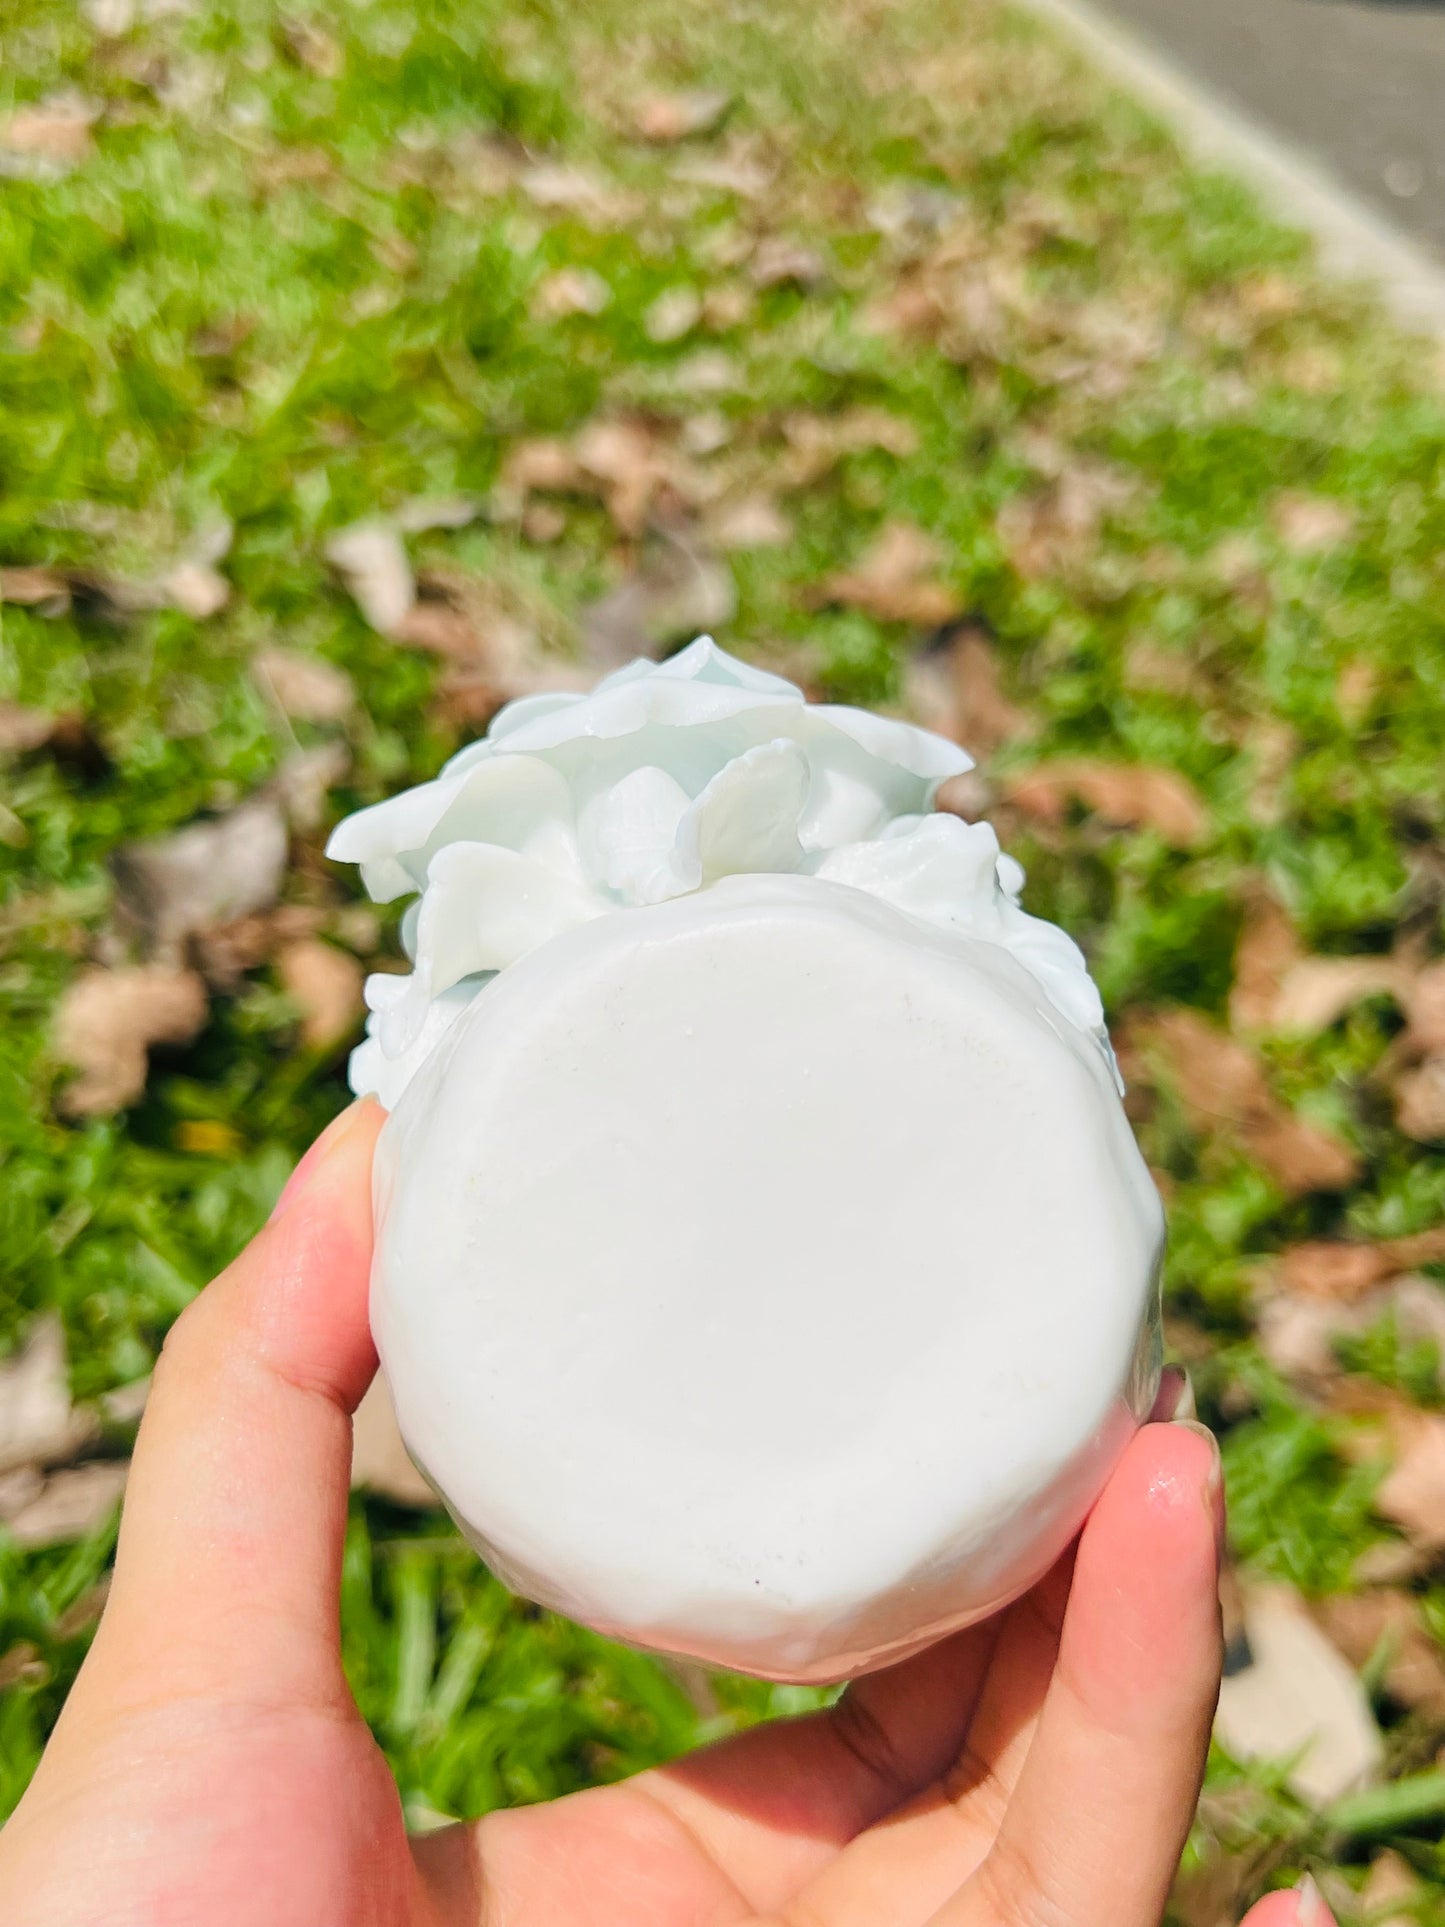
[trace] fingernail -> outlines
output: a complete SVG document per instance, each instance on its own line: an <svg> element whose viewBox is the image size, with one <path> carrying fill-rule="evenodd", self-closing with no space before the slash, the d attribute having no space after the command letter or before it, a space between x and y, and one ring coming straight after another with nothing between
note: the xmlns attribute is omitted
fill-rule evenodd
<svg viewBox="0 0 1445 1927"><path fill-rule="evenodd" d="M1297 1898L1296 1913L1297 1927L1335 1927L1334 1917L1327 1905L1312 1875L1306 1871L1294 1889Z"/></svg>
<svg viewBox="0 0 1445 1927"><path fill-rule="evenodd" d="M1194 1433L1207 1441L1210 1449L1209 1469L1206 1474L1202 1491L1204 1502L1214 1524L1217 1547L1222 1549L1225 1535L1225 1517L1222 1466L1218 1441L1210 1428L1194 1418L1182 1418L1174 1421L1181 1429Z"/></svg>
<svg viewBox="0 0 1445 1927"><path fill-rule="evenodd" d="M1197 1413L1192 1385L1188 1372L1179 1365L1168 1365L1162 1371L1155 1401L1150 1413L1150 1422L1164 1422L1193 1419Z"/></svg>
<svg viewBox="0 0 1445 1927"><path fill-rule="evenodd" d="M273 1207L269 1221L273 1222L295 1203L319 1168L348 1136L353 1127L372 1101L368 1098L354 1102L334 1118L302 1156L288 1178Z"/></svg>

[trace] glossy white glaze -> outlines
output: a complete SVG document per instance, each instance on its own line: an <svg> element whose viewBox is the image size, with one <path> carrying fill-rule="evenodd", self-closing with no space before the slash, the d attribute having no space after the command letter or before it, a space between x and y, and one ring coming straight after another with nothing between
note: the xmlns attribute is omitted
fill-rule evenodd
<svg viewBox="0 0 1445 1927"><path fill-rule="evenodd" d="M634 662L590 692L521 699L500 712L486 738L459 753L437 779L345 819L331 838L330 856L357 864L378 901L420 891L402 927L414 968L409 976L378 975L368 982L369 1035L352 1060L352 1087L393 1105L442 1032L494 973L582 922L691 894L733 874L812 874L870 893L934 927L983 937L1013 950L1070 1021L1092 1032L1107 1053L1102 1008L1081 954L1065 933L1019 908L1022 871L1001 853L992 827L928 812L938 781L971 766L964 751L925 730L855 709L806 703L793 684L730 658L704 637L664 664Z"/></svg>
<svg viewBox="0 0 1445 1927"><path fill-rule="evenodd" d="M642 664L571 709L537 708L455 760L440 795L413 792L341 826L332 851L363 858L379 891L424 886L411 977L373 980L374 1033L354 1061L354 1079L394 1105L378 1151L372 1321L406 1441L482 1554L525 1595L635 1642L782 1679L831 1679L878 1665L1005 1604L1058 1557L1154 1396L1159 1203L1124 1117L1093 986L1070 940L1017 908L1017 879L987 828L928 813L933 786L961 753L904 725L814 706L707 647L671 676ZM446 788L514 758L494 790Z"/></svg>

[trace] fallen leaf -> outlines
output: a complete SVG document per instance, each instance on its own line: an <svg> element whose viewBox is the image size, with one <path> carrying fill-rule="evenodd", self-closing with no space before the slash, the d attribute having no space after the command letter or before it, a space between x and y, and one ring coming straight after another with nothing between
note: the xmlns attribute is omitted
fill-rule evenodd
<svg viewBox="0 0 1445 1927"><path fill-rule="evenodd" d="M623 224L643 211L644 205L637 196L625 192L601 176L578 167L556 162L539 162L521 168L516 176L517 184L531 204L543 210L572 214L591 227L606 228Z"/></svg>
<svg viewBox="0 0 1445 1927"><path fill-rule="evenodd" d="M524 540L535 545L547 545L558 541L566 532L568 524L565 511L555 504L543 502L529 503L523 511L520 520L520 531Z"/></svg>
<svg viewBox="0 0 1445 1927"><path fill-rule="evenodd" d="M1423 1057L1445 1052L1445 961L1437 961L1421 969L1410 979L1404 995L1404 1004L1407 1023L1405 1045L1412 1052Z"/></svg>
<svg viewBox="0 0 1445 1927"><path fill-rule="evenodd" d="M784 417L781 426L789 450L781 466L780 482L787 489L802 489L822 479L848 455L877 449L905 461L918 451L918 435L912 424L877 407L862 405L829 416L796 412Z"/></svg>
<svg viewBox="0 0 1445 1927"><path fill-rule="evenodd" d="M1432 1142L1445 1139L1445 1054L1430 1057L1417 1069L1404 1073L1395 1080L1396 1120L1401 1132L1417 1141Z"/></svg>
<svg viewBox="0 0 1445 1927"><path fill-rule="evenodd" d="M95 1530L110 1517L123 1495L129 1468L126 1461L103 1460L60 1470L46 1477L39 1491L11 1509L0 1509L5 1533L19 1547L34 1548L77 1540Z"/></svg>
<svg viewBox="0 0 1445 1927"><path fill-rule="evenodd" d="M256 677L281 710L299 723L341 723L355 706L356 692L350 675L319 655L301 655L297 649L260 649L252 661Z"/></svg>
<svg viewBox="0 0 1445 1927"><path fill-rule="evenodd" d="M327 921L327 912L317 905L287 904L207 928L194 936L195 961L209 983L222 992L234 993L244 975L272 960L284 945L317 935Z"/></svg>
<svg viewBox="0 0 1445 1927"><path fill-rule="evenodd" d="M212 565L194 560L184 560L173 566L161 579L161 590L167 602L195 620L205 620L217 613L225 606L230 596L230 586L225 577Z"/></svg>
<svg viewBox="0 0 1445 1927"><path fill-rule="evenodd" d="M1408 1593L1388 1588L1322 1598L1314 1610L1323 1630L1357 1672L1362 1671L1384 1645L1387 1656L1383 1676L1385 1688L1395 1700L1436 1720L1445 1720L1445 1657L1423 1622L1417 1600Z"/></svg>
<svg viewBox="0 0 1445 1927"><path fill-rule="evenodd" d="M278 956L278 975L286 995L301 1013L302 1041L309 1050L326 1050L353 1034L363 1014L363 967L354 956L319 939L307 937L285 945Z"/></svg>
<svg viewBox="0 0 1445 1927"><path fill-rule="evenodd" d="M770 496L758 494L734 498L721 504L707 519L706 528L709 539L720 549L735 550L782 546L792 540L793 523ZM0 723L0 737L3 737L3 723Z"/></svg>
<svg viewBox="0 0 1445 1927"><path fill-rule="evenodd" d="M937 540L912 523L895 520L884 525L851 570L831 575L822 585L819 600L860 609L882 621L907 623L915 626L933 628L952 621L961 611L961 600L956 591L933 577L944 560L944 552Z"/></svg>
<svg viewBox="0 0 1445 1927"><path fill-rule="evenodd" d="M57 725L58 718L48 711L11 702L0 700L0 755L24 754L44 746L51 741Z"/></svg>
<svg viewBox="0 0 1445 1927"><path fill-rule="evenodd" d="M466 527L475 521L480 511L477 497L467 494L431 494L411 498L400 505L390 519L403 534L414 535L439 530L454 530Z"/></svg>
<svg viewBox="0 0 1445 1927"><path fill-rule="evenodd" d="M754 319L757 306L752 290L741 286L724 284L710 288L703 297L701 316L702 325L713 334L729 333L747 327Z"/></svg>
<svg viewBox="0 0 1445 1927"><path fill-rule="evenodd" d="M100 115L100 105L74 92L55 93L30 106L15 108L0 124L0 147L12 153L33 157L59 168L73 167L87 160L94 151L93 128Z"/></svg>
<svg viewBox="0 0 1445 1927"><path fill-rule="evenodd" d="M226 815L193 823L169 835L123 845L111 858L119 915L157 950L168 950L195 933L269 907L279 895L288 853L287 819L282 799L274 787L248 799ZM293 763L286 781L295 782L300 763Z"/></svg>
<svg viewBox="0 0 1445 1927"><path fill-rule="evenodd" d="M602 313L612 302L612 291L601 275L592 270L568 266L556 270L542 278L534 291L531 305L533 314L544 319L562 319L580 314L595 316Z"/></svg>
<svg viewBox="0 0 1445 1927"><path fill-rule="evenodd" d="M118 1427L135 1426L143 1415L148 1400L152 1382L151 1374L147 1374L103 1393L100 1400L102 1412L109 1423Z"/></svg>
<svg viewBox="0 0 1445 1927"><path fill-rule="evenodd" d="M1416 1411L1397 1419L1392 1429L1395 1440L1395 1462L1375 1491L1373 1505L1379 1514L1397 1525L1414 1546L1436 1552L1445 1548L1445 1415Z"/></svg>
<svg viewBox="0 0 1445 1927"><path fill-rule="evenodd" d="M278 647L259 650L252 662L258 681L284 714L296 720L317 723L335 723L346 719L355 704L355 688L348 673L325 659Z"/></svg>
<svg viewBox="0 0 1445 1927"><path fill-rule="evenodd" d="M0 567L0 601L27 607L39 607L53 613L64 613L70 608L71 590L67 572L43 566Z"/></svg>
<svg viewBox="0 0 1445 1927"><path fill-rule="evenodd" d="M338 41L313 18L297 15L282 17L278 30L282 46L294 62L320 78L337 79L345 69L344 53Z"/></svg>
<svg viewBox="0 0 1445 1927"><path fill-rule="evenodd" d="M753 285L761 291L789 285L805 293L818 288L827 277L827 265L820 252L785 236L764 236L753 253L747 270Z"/></svg>
<svg viewBox="0 0 1445 1927"><path fill-rule="evenodd" d="M1070 461L1043 491L1014 497L1003 505L996 520L997 534L1009 560L1020 575L1031 580L1063 574L1088 562L1097 550L1098 539L1108 517L1128 504L1137 492L1136 480L1103 463L1077 459Z"/></svg>
<svg viewBox="0 0 1445 1927"><path fill-rule="evenodd" d="M1235 953L1233 977L1229 999L1230 1027L1243 1032L1271 1029L1283 979L1302 958L1302 946L1289 913L1270 890L1256 887L1248 898Z"/></svg>
<svg viewBox="0 0 1445 1927"><path fill-rule="evenodd" d="M325 554L370 627L384 635L392 635L415 602L415 580L402 538L393 521L375 516L334 531L325 544Z"/></svg>
<svg viewBox="0 0 1445 1927"><path fill-rule="evenodd" d="M1384 955L1347 957L1304 957L1283 976L1269 1017L1269 1027L1281 1033L1317 1034L1327 1029L1357 1003L1383 993L1400 999L1407 979L1402 967Z"/></svg>
<svg viewBox="0 0 1445 1927"><path fill-rule="evenodd" d="M1362 1164L1357 1152L1333 1134L1302 1119L1282 1105L1267 1118L1248 1121L1240 1131L1246 1147L1253 1158L1288 1196L1303 1196L1314 1192L1346 1189L1359 1178Z"/></svg>
<svg viewBox="0 0 1445 1927"><path fill-rule="evenodd" d="M749 200L759 200L770 190L775 178L775 169L745 145L733 145L728 152L683 152L672 162L672 175L680 182Z"/></svg>
<svg viewBox="0 0 1445 1927"><path fill-rule="evenodd" d="M18 1350L0 1362L0 1473L24 1466L48 1466L73 1458L94 1436L96 1427L93 1415L72 1406L63 1325L54 1311L34 1317Z"/></svg>
<svg viewBox="0 0 1445 1927"><path fill-rule="evenodd" d="M1105 822L1118 827L1151 829L1173 847L1189 848L1201 841L1209 827L1208 809L1195 787L1180 771L1140 764L1115 764L1093 759L1071 758L1042 763L1008 778L1003 789L1008 802L1025 814L1048 823L1062 822L1070 802L1076 800Z"/></svg>
<svg viewBox="0 0 1445 1927"><path fill-rule="evenodd" d="M631 121L633 132L643 140L660 145L669 145L713 133L725 119L732 104L732 96L722 89L698 88L643 96L633 107Z"/></svg>
<svg viewBox="0 0 1445 1927"><path fill-rule="evenodd" d="M1370 1927L1418 1927L1423 1916L1417 1911L1423 1888L1419 1878L1401 1854L1392 1849L1386 1849L1375 1857L1357 1899Z"/></svg>
<svg viewBox="0 0 1445 1927"><path fill-rule="evenodd" d="M351 752L345 741L330 741L294 751L285 758L268 787L256 800L272 797L280 804L286 823L303 835L315 830L326 819L329 792L348 775L351 764Z"/></svg>
<svg viewBox="0 0 1445 1927"><path fill-rule="evenodd" d="M1196 1129L1232 1133L1282 1190L1291 1195L1343 1188L1358 1174L1359 1161L1352 1149L1338 1138L1298 1117L1271 1092L1262 1065L1252 1052L1198 1012L1181 1007L1156 1014L1136 1027L1129 1044L1152 1044L1162 1049L1180 1099Z"/></svg>
<svg viewBox="0 0 1445 1927"><path fill-rule="evenodd" d="M1005 743L1029 734L1032 719L1003 693L999 667L989 632L981 623L965 621L945 629L910 665L907 680L908 703L926 726L964 746L981 759L986 759Z"/></svg>
<svg viewBox="0 0 1445 1927"><path fill-rule="evenodd" d="M1312 1619L1302 1599L1287 1587L1268 1587L1245 1593L1244 1618L1251 1663L1223 1679L1214 1732L1227 1751L1241 1763L1299 1756L1286 1777L1294 1794L1317 1809L1376 1778L1384 1761L1381 1739L1359 1678Z"/></svg>
<svg viewBox="0 0 1445 1927"><path fill-rule="evenodd" d="M617 666L638 655L654 655L674 643L726 626L736 611L736 586L726 565L679 536L666 533L648 546L638 567L615 588L581 613L582 641L590 659L602 665Z"/></svg>
<svg viewBox="0 0 1445 1927"><path fill-rule="evenodd" d="M1276 496L1270 511L1271 524L1281 543L1293 553L1303 555L1318 554L1338 546L1353 534L1356 524L1355 512L1349 505L1335 498L1287 491Z"/></svg>
<svg viewBox="0 0 1445 1927"><path fill-rule="evenodd" d="M73 980L60 997L55 1017L54 1044L56 1057L81 1073L61 1094L60 1109L73 1117L108 1115L134 1102L144 1090L149 1046L187 1043L203 1028L207 1013L206 987L197 973L156 965L113 970L91 969Z"/></svg>
<svg viewBox="0 0 1445 1927"><path fill-rule="evenodd" d="M682 339L696 328L702 317L703 307L702 297L695 288L681 286L664 291L650 304L643 314L643 327L648 339L656 344L665 345Z"/></svg>
<svg viewBox="0 0 1445 1927"><path fill-rule="evenodd" d="M1266 1297L1256 1313L1255 1334L1259 1348L1270 1365L1285 1378L1304 1383L1325 1379L1340 1370L1336 1347L1340 1339L1361 1334L1374 1319L1377 1308L1370 1297L1360 1302L1345 1302L1314 1295L1303 1296L1282 1290Z"/></svg>
<svg viewBox="0 0 1445 1927"><path fill-rule="evenodd" d="M620 533L633 538L642 533L659 489L676 478L677 470L671 454L648 425L638 420L598 418L584 425L572 444L579 479L594 492L600 493L612 521Z"/></svg>
<svg viewBox="0 0 1445 1927"><path fill-rule="evenodd" d="M369 1489L399 1505L430 1510L439 1504L433 1490L412 1461L402 1440L385 1377L378 1373L354 1414L351 1477L351 1487Z"/></svg>
<svg viewBox="0 0 1445 1927"><path fill-rule="evenodd" d="M94 31L103 38L121 39L132 30L136 19L136 0L86 0L85 15Z"/></svg>
<svg viewBox="0 0 1445 1927"><path fill-rule="evenodd" d="M494 586L460 568L434 564L423 571L418 584L423 594L394 633L394 641L433 653L469 671L484 670L498 686L521 692L521 686L535 659L537 637L533 628L503 607Z"/></svg>

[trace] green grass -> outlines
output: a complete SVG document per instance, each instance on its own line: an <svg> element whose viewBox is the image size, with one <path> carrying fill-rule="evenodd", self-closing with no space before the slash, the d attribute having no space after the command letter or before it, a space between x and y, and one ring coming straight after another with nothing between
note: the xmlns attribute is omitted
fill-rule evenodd
<svg viewBox="0 0 1445 1927"><path fill-rule="evenodd" d="M29 756L6 768L0 836L0 1342L47 1305L63 1312L82 1397L148 1370L169 1321L259 1222L298 1152L344 1098L341 1062L299 1048L292 1011L264 970L221 1001L197 1045L158 1060L144 1101L113 1122L58 1122L48 1013L107 925L109 852L244 796L294 744L246 671L254 650L277 641L345 666L361 696L334 814L431 773L456 741L431 704L435 665L368 632L322 561L328 530L421 492L489 490L516 437L570 432L601 410L640 409L665 423L719 410L739 486L777 475L787 413L877 405L916 427L916 457L862 449L789 499L796 539L732 557L740 602L729 645L805 664L818 685L850 700L897 701L909 635L808 596L891 516L918 520L947 546L949 581L996 635L1010 693L1038 723L999 768L1058 753L1173 766L1206 798L1210 831L1193 849L1087 825L1022 841L1032 908L1061 919L1087 947L1113 1013L1170 1000L1222 1011L1248 882L1267 876L1321 951L1384 950L1402 929L1439 948L1445 669L1445 411L1431 350L1398 339L1360 297L1320 284L1299 241L1262 218L1240 187L1184 168L1161 133L1032 26L980 1L709 6L602 0L582 15L546 0L390 0L312 9L340 52L331 75L295 59L279 7L251 0L148 23L107 44L62 0L13 0L1 29L0 112L72 86L105 107L93 157L58 179L0 179L0 564L57 562L145 575L219 513L235 522L231 605L205 624L165 610L121 621L0 607L0 697L86 716L103 760ZM706 1721L665 1669L509 1600L437 1524L357 1503L345 1575L347 1665L413 1809L466 1813L615 1776L798 1699L789 1692L724 1680ZM1145 1124L1146 1149L1173 1184L1169 1296L1220 1348L1199 1374L1208 1415L1224 1422L1237 1547L1253 1568L1331 1591L1381 1533L1363 1475L1263 1367L1250 1339L1249 1267L1301 1236L1416 1231L1445 1216L1445 1158L1398 1135L1370 1080L1396 1020L1375 1003L1315 1040L1270 1047L1276 1088L1359 1147L1366 1173L1348 1196L1290 1201L1234 1148L1197 1141L1166 1103ZM899 271L868 210L888 189L921 184L951 194L1004 288L978 346L958 359L872 331L865 316ZM35 1658L0 1701L0 1809L18 1796L88 1637L82 1602L109 1556L106 1539L62 1552L0 1551L0 1656L29 1641ZM559 654L575 648L577 612L619 568L602 511L577 505L550 547L486 521L415 544L504 587ZM674 157L626 138L626 106L642 87L708 83L734 94L725 139L751 140L776 177L760 202L675 180ZM1081 550L1022 576L998 527L1001 508L1040 486L1044 443L1124 477L1128 493ZM740 323L665 346L647 338L646 308L675 286L747 287L728 261L754 229L817 246L831 270L818 290L764 290ZM483 136L598 170L632 205L601 228L485 182ZM1261 1786L1251 1825L1279 1842L1273 1864L1418 1832L1409 1803L1371 1807L1363 1835L1323 1834ZM1291 553L1270 520L1280 490L1336 496L1354 510L1354 532L1323 555ZM600 315L537 319L533 289L563 264L601 273L614 296ZM326 876L314 842L300 848L287 895L336 916L349 883ZM1384 1332L1362 1342L1358 1368L1423 1392L1429 1374ZM688 391L697 347L723 348L734 369L724 393ZM197 1120L224 1123L236 1148L220 1157L178 1149ZM1342 669L1369 666L1363 708L1336 700ZM1247 585L1220 557L1227 538L1254 544Z"/></svg>

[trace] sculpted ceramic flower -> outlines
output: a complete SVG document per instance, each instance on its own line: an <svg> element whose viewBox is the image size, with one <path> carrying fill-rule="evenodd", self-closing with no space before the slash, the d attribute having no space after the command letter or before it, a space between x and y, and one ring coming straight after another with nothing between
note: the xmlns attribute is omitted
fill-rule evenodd
<svg viewBox="0 0 1445 1927"><path fill-rule="evenodd" d="M729 875L806 874L864 891L935 927L1002 943L1035 975L1066 1019L1104 1040L1102 1007L1079 950L1062 931L1018 908L1022 871L1000 852L992 828L925 812L940 781L973 766L968 754L931 733L850 707L808 704L794 685L728 656L703 637L661 666L641 659L604 680L590 693L529 696L502 709L486 738L462 750L434 780L346 819L330 839L329 856L357 864L374 901L420 892L402 927L412 975L378 974L368 981L368 1040L352 1061L352 1087L392 1106L442 1033L493 975L568 928L613 912L656 904L706 888Z"/></svg>
<svg viewBox="0 0 1445 1927"><path fill-rule="evenodd" d="M1021 874L988 828L930 810L937 784L970 760L937 736L847 707L808 704L791 684L730 659L705 638L663 665L638 661L582 696L514 702L438 778L343 822L330 844L380 900L417 892L403 925L412 972L370 979L371 1019L351 1077L392 1109L378 1156L372 1322L408 1444L476 1545L525 1594L633 1641L783 1678L828 1678L880 1663L998 1607L1034 1581L1069 1541L1154 1392L1160 1207L1123 1116L1097 992L1071 939L1020 909Z"/></svg>

